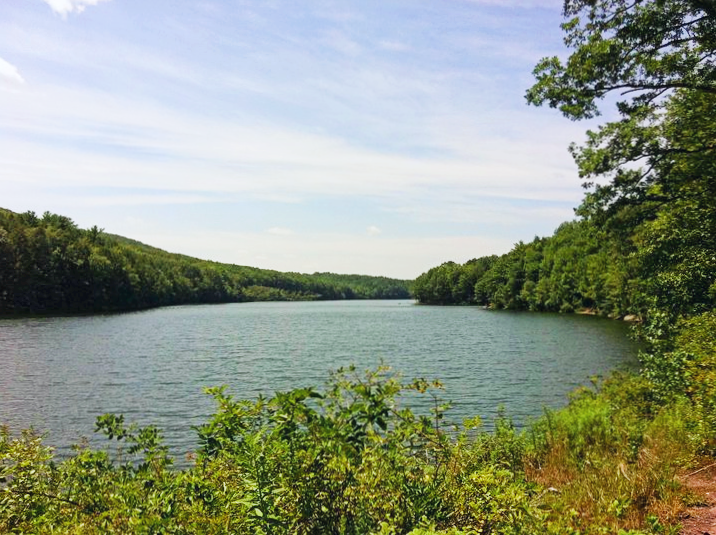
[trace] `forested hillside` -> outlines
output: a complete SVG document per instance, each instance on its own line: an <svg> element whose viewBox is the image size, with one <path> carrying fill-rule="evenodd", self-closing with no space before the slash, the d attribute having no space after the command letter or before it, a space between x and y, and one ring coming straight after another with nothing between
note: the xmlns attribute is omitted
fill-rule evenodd
<svg viewBox="0 0 716 535"><path fill-rule="evenodd" d="M535 239L527 243L519 242L507 255L475 258L464 264L447 262L430 270L417 278L414 284L414 296L423 304L473 304L499 308L559 312L571 312L585 309L613 317L643 313L647 305L648 282L640 276L638 261L632 254L635 248L620 239L612 239L607 231L600 229L587 219L562 224L551 237Z"/></svg>
<svg viewBox="0 0 716 535"><path fill-rule="evenodd" d="M123 237L104 233L96 227L86 230L78 228L70 218L46 212L41 218L30 212L19 214L0 209L0 314L129 310L160 306L193 303L217 303L266 300L361 299L403 298L410 297L407 281L376 277L322 273L307 275L217 263L166 252Z"/></svg>

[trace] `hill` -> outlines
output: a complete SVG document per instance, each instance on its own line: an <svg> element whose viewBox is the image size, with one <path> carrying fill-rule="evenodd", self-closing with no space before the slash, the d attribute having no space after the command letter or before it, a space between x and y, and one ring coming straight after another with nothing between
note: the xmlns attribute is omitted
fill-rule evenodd
<svg viewBox="0 0 716 535"><path fill-rule="evenodd" d="M53 313L73 313L130 310L161 306L195 303L219 303L276 300L387 299L410 297L409 281L359 275L343 275L330 273L298 274L214 262L168 252L125 237L106 233L96 227L81 229L68 217L46 212L40 218L33 211L20 214L0 208L0 314Z"/></svg>

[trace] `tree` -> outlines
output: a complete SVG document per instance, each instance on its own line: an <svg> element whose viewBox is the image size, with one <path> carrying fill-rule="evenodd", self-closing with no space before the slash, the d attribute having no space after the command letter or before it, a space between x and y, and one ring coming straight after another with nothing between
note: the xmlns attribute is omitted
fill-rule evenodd
<svg viewBox="0 0 716 535"><path fill-rule="evenodd" d="M409 298L409 281L367 276L324 273L313 275L280 272L211 262L166 252L126 238L105 234L96 226L87 230L79 229L70 218L47 212L40 218L33 212L18 214L0 208L0 314L19 313L85 312L134 309L166 305L203 302L236 302L251 298L293 300L341 298Z"/></svg>
<svg viewBox="0 0 716 535"><path fill-rule="evenodd" d="M538 81L527 93L528 102L538 105L545 103L560 110L572 120L593 117L599 114L596 101L615 91L621 91L626 98L616 104L622 114L637 110L646 105L658 105L660 97L678 88L716 93L716 66L713 61L716 50L716 3L711 0L565 0L563 14L568 20L561 26L565 32L564 44L575 50L564 64L557 57L543 58L533 71Z"/></svg>
<svg viewBox="0 0 716 535"><path fill-rule="evenodd" d="M570 147L588 192L577 213L608 231L611 241L625 244L622 252L638 261L638 278L646 284L656 307L676 315L695 313L714 306L714 257L716 246L712 231L716 226L716 2L709 0L565 0L564 42L572 51L567 60L545 58L535 67L536 84L526 93L529 103L559 108L566 117L575 120L599 116L599 102L614 94L619 117L588 133L585 145Z"/></svg>
<svg viewBox="0 0 716 535"><path fill-rule="evenodd" d="M556 57L543 58L534 70L537 82L526 94L528 102L535 105L548 104L573 120L596 117L600 112L598 103L611 94L618 93L616 106L621 119L607 123L594 132L589 132L585 147L570 147L586 186L590 190L580 211L582 215L611 217L629 207L640 206L629 213L634 225L653 216L654 210L668 199L656 185L669 180L668 166L673 156L686 152L711 155L715 147L715 138L704 139L702 143L678 144L664 136L664 120L672 99L688 94L716 95L716 3L711 0L565 0L563 13L567 20L562 26L565 33L564 42L573 51L565 63Z"/></svg>

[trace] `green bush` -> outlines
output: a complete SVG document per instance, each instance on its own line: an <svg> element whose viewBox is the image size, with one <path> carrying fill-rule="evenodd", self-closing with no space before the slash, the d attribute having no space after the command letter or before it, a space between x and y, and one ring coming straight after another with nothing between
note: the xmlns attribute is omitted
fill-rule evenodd
<svg viewBox="0 0 716 535"><path fill-rule="evenodd" d="M680 467L688 466L702 447L704 409L685 398L667 405L654 402L646 379L626 375L616 376L592 389L577 390L566 409L548 413L522 432L503 414L496 420L494 433L483 432L478 417L454 428L442 424L446 406L438 399L439 385L421 379L405 383L385 368L360 374L351 368L333 374L324 389L302 388L253 401L236 400L221 387L207 390L217 403L216 413L197 429L199 444L192 467L176 470L156 428L126 425L121 416L105 415L97 419L97 429L116 445L98 451L79 445L70 457L59 462L38 436L28 430L15 438L4 428L0 434L0 532L35 533L202 533L469 534L666 533L677 521L681 494L675 476ZM431 396L433 411L417 415L399 401L417 395Z"/></svg>

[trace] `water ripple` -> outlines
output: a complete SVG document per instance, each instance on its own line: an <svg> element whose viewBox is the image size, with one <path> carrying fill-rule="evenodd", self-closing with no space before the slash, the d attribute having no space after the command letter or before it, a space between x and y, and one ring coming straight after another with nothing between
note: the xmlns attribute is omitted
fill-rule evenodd
<svg viewBox="0 0 716 535"><path fill-rule="evenodd" d="M271 303L175 307L117 315L0 320L0 421L16 429L32 426L49 434L49 442L64 452L83 435L98 444L93 434L95 416L107 412L124 413L126 419L161 427L173 452L180 456L198 445L192 426L202 423L215 407L202 388L226 384L233 395L248 398L307 385L322 386L330 370L353 364L360 368L374 367L382 361L401 371L406 380L413 377L439 378L445 385L444 397L454 401L450 421L480 414L488 426L500 404L521 422L541 414L543 405L564 404L566 393L592 376L620 366L635 366L636 347L627 338L624 324L592 317L496 312L464 307L415 307L404 301L365 302ZM432 403L407 396L421 410L428 410Z"/></svg>

